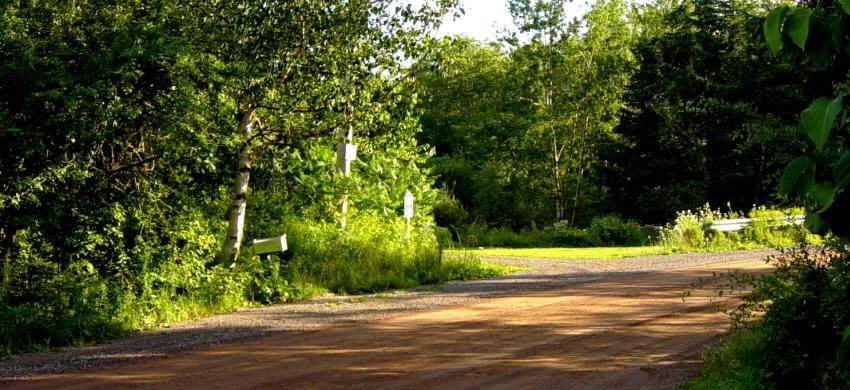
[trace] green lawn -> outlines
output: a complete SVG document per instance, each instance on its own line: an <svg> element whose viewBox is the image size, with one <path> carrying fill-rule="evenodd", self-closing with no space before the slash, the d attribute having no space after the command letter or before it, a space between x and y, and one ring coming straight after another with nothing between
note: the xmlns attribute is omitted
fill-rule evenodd
<svg viewBox="0 0 850 390"><path fill-rule="evenodd" d="M642 247L604 247L582 248L493 248L448 250L448 254L471 253L482 256L501 256L524 257L549 258L580 259L584 258L603 259L613 259L639 256L644 255L667 254L672 253L670 249L659 246L644 246Z"/></svg>

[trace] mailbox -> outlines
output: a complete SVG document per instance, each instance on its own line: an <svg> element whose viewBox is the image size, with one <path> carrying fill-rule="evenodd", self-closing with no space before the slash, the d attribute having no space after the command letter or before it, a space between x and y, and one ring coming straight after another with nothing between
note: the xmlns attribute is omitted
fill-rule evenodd
<svg viewBox="0 0 850 390"><path fill-rule="evenodd" d="M253 242L254 253L257 255L271 253L285 252L288 248L287 245L286 234L280 236L255 240Z"/></svg>

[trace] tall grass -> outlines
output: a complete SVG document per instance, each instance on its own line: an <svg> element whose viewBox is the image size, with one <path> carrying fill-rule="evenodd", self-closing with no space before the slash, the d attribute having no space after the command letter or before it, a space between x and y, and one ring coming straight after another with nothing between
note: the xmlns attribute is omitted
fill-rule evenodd
<svg viewBox="0 0 850 390"><path fill-rule="evenodd" d="M27 256L34 256L29 269L3 271L12 275L29 275L29 279L21 277L7 277L15 284L3 283L0 290L0 358L22 352L99 342L167 324L216 313L265 304L301 300L329 290L338 293L368 292L492 276L510 272L512 268L484 263L472 256L444 258L432 229L417 228L405 239L405 225L401 220L367 216L352 219L344 231L337 224L309 221L295 221L267 229L288 234L289 250L279 256L255 256L249 244L234 269L213 265L219 245L215 231L189 225L182 234L186 236L181 246L162 248L167 255L145 263L151 265L132 277L102 273L85 261L76 262L63 269L56 269L49 277L35 278L36 271L47 274L34 266L42 264L37 251L21 252Z"/></svg>
<svg viewBox="0 0 850 390"><path fill-rule="evenodd" d="M555 223L542 229L533 229L516 232L506 227L491 229L481 225L473 224L461 229L453 230L458 245L466 247L534 248L547 247L583 247L636 246L653 244L657 239L656 229L642 226L635 221L623 219L615 215L593 217L589 226L583 229L569 225L566 221Z"/></svg>
<svg viewBox="0 0 850 390"><path fill-rule="evenodd" d="M447 259L442 256L442 251L432 230L425 228L410 232L409 238L405 239L405 224L400 221L379 223L380 219L367 217L352 221L344 231L334 224L318 223L294 223L287 226L287 232L293 237L290 257L286 260L287 274L291 279L318 285L337 293L368 292L444 282L450 280L492 276L506 272L507 268L484 263L473 257L454 257Z"/></svg>
<svg viewBox="0 0 850 390"><path fill-rule="evenodd" d="M768 387L766 383L771 374L767 368L767 355L771 352L763 335L755 329L745 329L733 333L725 339L723 343L709 348L702 354L703 366L699 374L681 386L684 390L741 389L760 389Z"/></svg>
<svg viewBox="0 0 850 390"><path fill-rule="evenodd" d="M795 208L783 210L757 206L746 213L734 212L723 212L712 208L708 204L694 211L688 210L679 212L676 219L661 230L660 241L661 245L675 251L716 251L746 249L791 247L800 242L819 243L821 238L810 233L802 226L782 222L784 218L805 213L803 209ZM718 220L741 218L749 218L753 221L741 231L721 232L706 230L706 225Z"/></svg>

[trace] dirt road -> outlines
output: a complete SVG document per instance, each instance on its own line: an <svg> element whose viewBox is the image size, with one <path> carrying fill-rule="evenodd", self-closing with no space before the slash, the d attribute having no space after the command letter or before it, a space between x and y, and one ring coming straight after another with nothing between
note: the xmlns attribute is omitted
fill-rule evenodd
<svg viewBox="0 0 850 390"><path fill-rule="evenodd" d="M760 257L656 271L618 273L504 295L412 312L399 312L374 321L337 323L311 330L278 332L268 336L226 343L159 358L141 359L130 363L52 375L37 375L27 380L7 383L16 388L109 388L134 386L164 388L570 388L673 388L695 372L701 350L729 329L729 319L714 306L732 306L729 296L711 302L715 292L710 286L696 290L684 301L681 294L695 281L733 268L748 272L765 272L768 268Z"/></svg>

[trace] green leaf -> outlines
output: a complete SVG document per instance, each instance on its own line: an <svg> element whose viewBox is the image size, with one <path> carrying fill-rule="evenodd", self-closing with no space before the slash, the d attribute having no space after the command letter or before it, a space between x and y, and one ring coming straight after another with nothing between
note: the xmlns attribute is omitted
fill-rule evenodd
<svg viewBox="0 0 850 390"><path fill-rule="evenodd" d="M827 225L826 220L816 213L807 213L805 219L804 224L806 228L812 232L817 234L821 234L825 232Z"/></svg>
<svg viewBox="0 0 850 390"><path fill-rule="evenodd" d="M844 329L842 340L837 351L836 358L839 367L843 368L850 363L850 326Z"/></svg>
<svg viewBox="0 0 850 390"><path fill-rule="evenodd" d="M801 198L805 196L812 190L815 184L816 165L812 162L803 173L799 179L796 185L796 195Z"/></svg>
<svg viewBox="0 0 850 390"><path fill-rule="evenodd" d="M841 8L846 12L844 13L850 14L850 0L838 0L838 2L841 6Z"/></svg>
<svg viewBox="0 0 850 390"><path fill-rule="evenodd" d="M850 182L850 150L848 150L841 158L836 165L833 170L833 177L836 183L836 188L840 190L844 189Z"/></svg>
<svg viewBox="0 0 850 390"><path fill-rule="evenodd" d="M769 12L765 21L763 28L765 39L771 52L775 55L778 54L781 46L781 30L782 22L788 10L788 6L780 6Z"/></svg>
<svg viewBox="0 0 850 390"><path fill-rule="evenodd" d="M836 13L832 18L831 28L832 32L832 43L835 51L840 52L842 47L845 42L844 35L846 23L846 15L840 13ZM850 0L846 0L844 1L850 2Z"/></svg>
<svg viewBox="0 0 850 390"><path fill-rule="evenodd" d="M809 20L812 14L813 10L808 8L801 7L794 10L785 23L785 27L784 28L786 33L796 45L802 49L805 49L805 45L809 34Z"/></svg>
<svg viewBox="0 0 850 390"><path fill-rule="evenodd" d="M788 165L781 179L780 188L781 193L788 195L791 195L794 191L801 177L809 166L811 165L811 161L807 157L803 156L795 159Z"/></svg>
<svg viewBox="0 0 850 390"><path fill-rule="evenodd" d="M818 150L821 150L826 143L836 118L841 109L843 97L840 95L830 102L829 98L823 97L817 99L805 110L801 113L800 120L802 129L813 142Z"/></svg>
<svg viewBox="0 0 850 390"><path fill-rule="evenodd" d="M813 186L810 193L818 206L818 211L826 211L832 204L835 197L835 188L833 182L821 182Z"/></svg>

